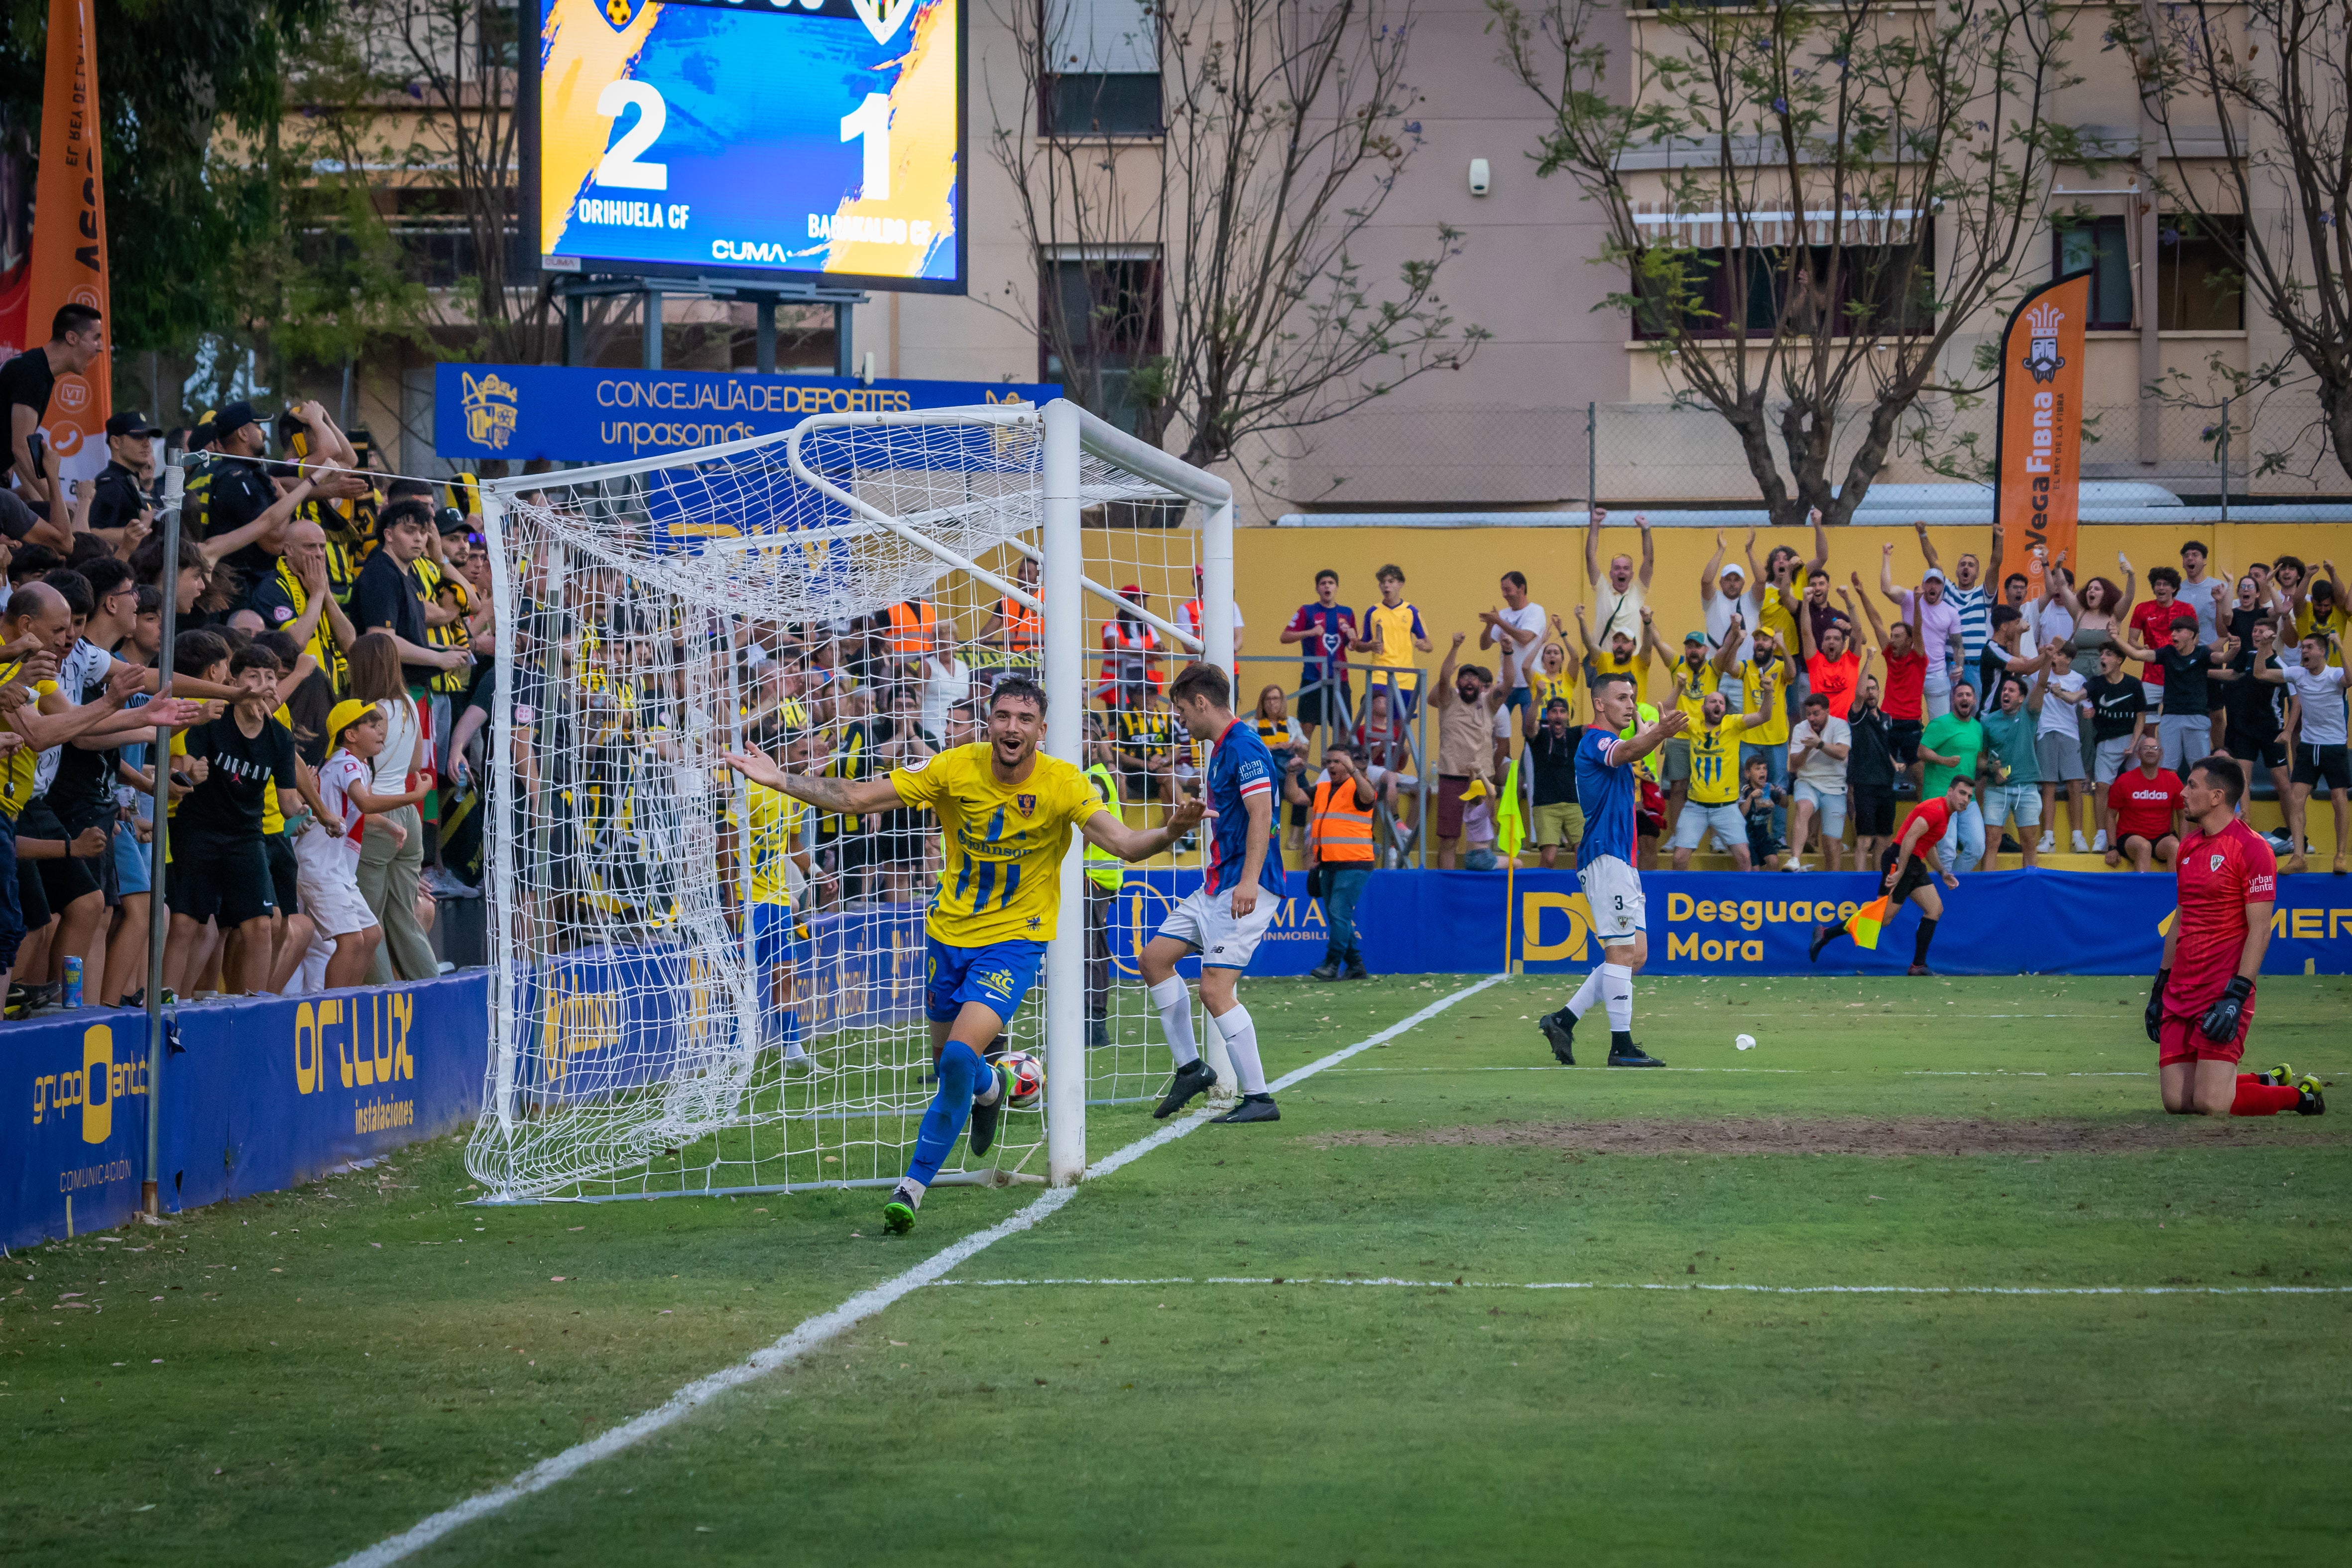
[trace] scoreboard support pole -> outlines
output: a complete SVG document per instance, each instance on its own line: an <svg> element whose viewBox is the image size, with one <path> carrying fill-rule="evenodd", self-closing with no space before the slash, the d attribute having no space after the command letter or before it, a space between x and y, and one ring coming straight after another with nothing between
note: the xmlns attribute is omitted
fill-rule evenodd
<svg viewBox="0 0 2352 1568"><path fill-rule="evenodd" d="M638 297L643 308L642 368L652 372L665 368L662 310L670 297L738 300L752 304L755 311L755 369L761 374L776 374L778 307L832 306L835 332L835 374L843 379L857 378L853 331L855 307L870 300L867 291L797 284L763 287L713 279L597 277L562 279L556 285L556 299L562 313L562 363L577 367L586 360L586 302L594 298Z"/></svg>

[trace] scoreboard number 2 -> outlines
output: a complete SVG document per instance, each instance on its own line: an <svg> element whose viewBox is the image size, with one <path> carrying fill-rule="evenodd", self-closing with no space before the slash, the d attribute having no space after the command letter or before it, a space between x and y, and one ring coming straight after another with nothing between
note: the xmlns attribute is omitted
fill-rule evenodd
<svg viewBox="0 0 2352 1568"><path fill-rule="evenodd" d="M624 79L607 84L597 98L596 111L601 116L616 119L625 109L634 106L639 113L636 121L614 142L600 162L593 178L599 186L639 190L667 191L668 183L667 163L640 162L640 155L650 150L667 124L667 105L656 87L641 80Z"/></svg>

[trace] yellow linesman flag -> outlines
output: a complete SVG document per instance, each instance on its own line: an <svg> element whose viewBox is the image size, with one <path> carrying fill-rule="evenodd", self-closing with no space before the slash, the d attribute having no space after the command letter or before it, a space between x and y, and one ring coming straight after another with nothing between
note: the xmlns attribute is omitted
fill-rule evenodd
<svg viewBox="0 0 2352 1568"><path fill-rule="evenodd" d="M1496 854L1504 858L1515 857L1525 839L1526 832L1520 807L1519 773L1520 760L1515 756L1510 764L1502 789L1492 808L1496 830Z"/></svg>
<svg viewBox="0 0 2352 1568"><path fill-rule="evenodd" d="M1845 924L1845 930L1859 947L1874 950L1888 915L1888 900L1883 896L1860 907Z"/></svg>

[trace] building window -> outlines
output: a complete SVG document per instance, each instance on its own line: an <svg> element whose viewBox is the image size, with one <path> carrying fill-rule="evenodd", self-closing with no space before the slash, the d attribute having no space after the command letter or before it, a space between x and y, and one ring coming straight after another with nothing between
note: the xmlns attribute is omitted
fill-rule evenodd
<svg viewBox="0 0 2352 1568"><path fill-rule="evenodd" d="M2168 213L2160 219L2158 242L2158 324L2160 331L2200 331L2242 330L2245 324L2242 273L2232 259L2242 242L2243 219L2234 216L2195 216Z"/></svg>
<svg viewBox="0 0 2352 1568"><path fill-rule="evenodd" d="M1040 381L1063 384L1067 396L1131 434L1137 426L1137 408L1129 387L1137 369L1160 352L1160 267L1156 256L1046 259L1041 269L1041 295L1046 305L1039 324Z"/></svg>
<svg viewBox="0 0 2352 1568"><path fill-rule="evenodd" d="M1041 135L1158 136L1163 132L1161 86L1157 47L1157 24L1147 0L1041 0L1043 71L1038 85Z"/></svg>
<svg viewBox="0 0 2352 1568"><path fill-rule="evenodd" d="M1811 247L1796 255L1787 247L1752 247L1736 252L1723 247L1679 252L1684 337L1714 338L1734 336L1733 317L1739 314L1748 336L1769 338L1792 296L1786 316L1790 331L1811 335L1826 310L1832 310L1831 330L1835 336L1880 336L1933 331L1932 294L1934 269L1931 247ZM1634 293L1659 296L1659 303L1636 308L1633 324L1635 339L1652 340L1671 336L1673 279L1644 281L1637 273ZM1735 255L1745 264L1747 279L1744 300L1733 285ZM1832 270L1837 272L1834 305L1830 301Z"/></svg>
<svg viewBox="0 0 2352 1568"><path fill-rule="evenodd" d="M2132 269L2126 218L2109 216L2060 224L2053 236L2056 276L2063 277L2087 268L2091 272L2088 331L2124 331L2134 327Z"/></svg>

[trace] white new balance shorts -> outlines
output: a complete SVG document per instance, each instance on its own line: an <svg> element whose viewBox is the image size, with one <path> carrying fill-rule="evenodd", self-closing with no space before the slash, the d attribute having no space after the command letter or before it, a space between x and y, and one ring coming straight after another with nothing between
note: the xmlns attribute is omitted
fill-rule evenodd
<svg viewBox="0 0 2352 1568"><path fill-rule="evenodd" d="M1592 925L1603 946L1627 943L1645 931L1645 900L1637 869L1623 860L1609 856L1600 856L1582 861L1578 873L1591 914Z"/></svg>
<svg viewBox="0 0 2352 1568"><path fill-rule="evenodd" d="M1197 889L1171 909L1153 935L1171 937L1189 944L1200 953L1203 966L1246 969L1263 935L1270 929L1279 911L1282 899L1261 887L1254 908L1245 919L1236 920L1232 911L1233 889L1211 895L1204 888Z"/></svg>
<svg viewBox="0 0 2352 1568"><path fill-rule="evenodd" d="M354 870L340 841L315 825L299 835L295 844L298 891L303 914L310 916L320 934L331 938L355 933L380 923L360 893Z"/></svg>

